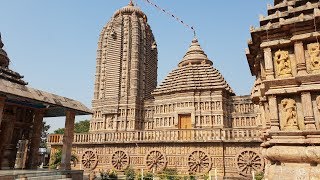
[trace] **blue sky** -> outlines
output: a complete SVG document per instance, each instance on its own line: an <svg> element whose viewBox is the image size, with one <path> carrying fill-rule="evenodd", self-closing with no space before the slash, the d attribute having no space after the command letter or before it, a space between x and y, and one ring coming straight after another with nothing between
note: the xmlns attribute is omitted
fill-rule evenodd
<svg viewBox="0 0 320 180"><path fill-rule="evenodd" d="M100 31L116 10L128 4L128 0L82 0L54 1L32 0L25 1L17 0L0 0L1 7L0 16L0 30L6 50L11 60L10 68L25 76L25 80L29 82L29 86L78 100L90 107L93 94L93 90L97 44ZM266 15L267 4L272 4L273 0L200 0L174 0L169 1L153 0L157 4L180 18L185 22L195 27L200 44L208 56L213 62L215 67L220 71L237 95L245 95L250 93L254 78L250 74L245 55L245 49L247 45L247 41L250 37L249 29L250 25L258 26L259 14ZM162 81L168 73L176 67L188 48L193 38L193 33L175 20L151 6L144 0L134 0L146 14L156 39L159 53L158 60L158 83ZM51 131L64 125L64 118L50 118L45 120L52 126ZM78 121L89 117L84 117L77 117Z"/></svg>

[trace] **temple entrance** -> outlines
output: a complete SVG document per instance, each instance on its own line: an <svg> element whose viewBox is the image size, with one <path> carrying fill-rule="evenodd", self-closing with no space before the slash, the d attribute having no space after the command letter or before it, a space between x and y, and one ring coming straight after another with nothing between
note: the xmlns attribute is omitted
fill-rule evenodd
<svg viewBox="0 0 320 180"><path fill-rule="evenodd" d="M191 121L191 114L180 114L179 117L179 125L178 123L179 129L190 129L192 128Z"/></svg>
<svg viewBox="0 0 320 180"><path fill-rule="evenodd" d="M192 128L191 119L191 114L181 114L180 113L179 118L178 128L182 130L180 131L179 132L179 139L182 140L192 140L191 131L187 130Z"/></svg>

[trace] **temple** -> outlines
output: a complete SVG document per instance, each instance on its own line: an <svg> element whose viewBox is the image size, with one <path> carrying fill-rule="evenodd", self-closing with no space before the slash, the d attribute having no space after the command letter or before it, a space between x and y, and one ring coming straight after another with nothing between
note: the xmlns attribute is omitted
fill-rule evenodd
<svg viewBox="0 0 320 180"><path fill-rule="evenodd" d="M319 179L320 175L319 167L320 157L320 130L320 112L320 85L319 81L320 77L320 46L319 41L320 13L318 0L274 0L274 6L268 5L268 16L260 16L260 27L255 28L251 28L251 39L248 44L247 57L251 72L256 78L253 90L251 95L255 105L258 105L261 113L262 127L262 155L269 161L265 168L265 177L269 179Z"/></svg>
<svg viewBox="0 0 320 180"><path fill-rule="evenodd" d="M261 141L259 137L261 124L259 106L252 103L250 96L237 96L218 70L214 67L213 63L202 49L198 40L194 38L176 69L169 73L163 82L157 86L157 71L158 55L157 44L146 16L139 8L130 3L128 5L116 11L111 19L102 30L98 44L95 80L94 98L92 102L93 114L91 121L89 134L75 134L73 142L73 152L82 160L75 164L75 169L84 169L86 174L93 171L98 173L102 169L114 169L121 172L129 167L152 172L159 172L166 168L174 168L184 174L205 174L215 169L220 177L242 177L251 176L252 171L258 172L264 169L264 160L259 152ZM53 154L61 147L63 140L62 135L52 135L48 139Z"/></svg>
<svg viewBox="0 0 320 180"><path fill-rule="evenodd" d="M268 5L268 16L260 16L260 27L251 27L251 35L246 52L247 59L252 75L256 77L251 94L246 96L237 96L201 47L198 39L193 39L189 48L175 69L168 74L164 81L157 85L157 44L147 20L147 16L131 2L126 6L116 11L111 19L102 30L98 43L97 64L96 68L94 98L92 102L93 110L89 133L74 135L72 149L81 160L73 169L83 169L86 173L97 172L101 169L114 169L122 173L128 167L154 172L160 172L166 168L175 168L182 174L205 174L213 170L222 178L251 179L252 173L263 172L268 179L302 179L306 177L320 177L319 167L320 107L320 48L319 39L320 13L318 0L275 0L273 5ZM48 139L53 153L63 145L63 135L51 134Z"/></svg>

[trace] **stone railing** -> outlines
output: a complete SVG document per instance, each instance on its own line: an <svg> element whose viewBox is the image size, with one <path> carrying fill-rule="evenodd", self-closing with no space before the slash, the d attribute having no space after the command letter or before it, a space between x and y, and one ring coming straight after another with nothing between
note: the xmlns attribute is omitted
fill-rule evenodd
<svg viewBox="0 0 320 180"><path fill-rule="evenodd" d="M174 130L162 130L140 131L126 131L95 133L75 134L74 137L73 144L99 144L122 143L146 143L151 142L155 143L160 142L210 142L235 141L255 141L260 142L260 131L257 129L192 129L194 130L186 129L185 130L179 129ZM63 135L59 134L49 134L47 143L52 144L62 144Z"/></svg>

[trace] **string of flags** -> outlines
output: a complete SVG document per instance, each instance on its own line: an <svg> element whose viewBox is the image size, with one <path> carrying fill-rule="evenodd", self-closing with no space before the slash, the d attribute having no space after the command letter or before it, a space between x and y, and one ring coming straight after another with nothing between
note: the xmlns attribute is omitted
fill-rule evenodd
<svg viewBox="0 0 320 180"><path fill-rule="evenodd" d="M182 20L178 17L164 9L159 6L150 0L143 0L153 6L160 11L161 11L166 14L170 16L177 21L189 29L193 31L194 37L196 37L196 32L194 27L189 25Z"/></svg>

